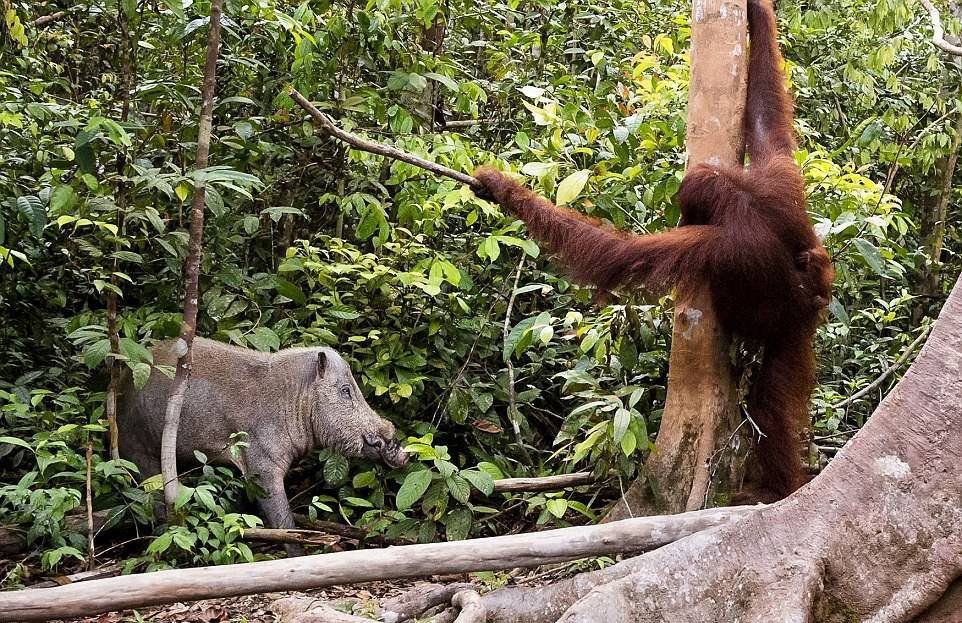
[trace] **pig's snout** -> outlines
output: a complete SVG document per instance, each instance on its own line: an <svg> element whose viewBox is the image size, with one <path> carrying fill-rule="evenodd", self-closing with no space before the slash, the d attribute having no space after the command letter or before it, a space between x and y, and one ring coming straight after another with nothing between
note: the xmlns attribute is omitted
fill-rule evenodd
<svg viewBox="0 0 962 623"><path fill-rule="evenodd" d="M386 439L376 434L368 433L363 435L364 447L364 454L370 458L379 459L392 468L397 468L405 465L408 461L408 455L401 448L400 443L393 439Z"/></svg>

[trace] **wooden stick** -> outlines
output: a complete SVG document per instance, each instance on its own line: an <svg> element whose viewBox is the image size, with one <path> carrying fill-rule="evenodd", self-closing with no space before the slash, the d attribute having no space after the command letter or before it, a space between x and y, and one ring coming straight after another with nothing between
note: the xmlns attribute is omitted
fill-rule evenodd
<svg viewBox="0 0 962 623"><path fill-rule="evenodd" d="M313 530L293 529L246 528L243 535L244 540L274 543L296 543L312 545L329 545L339 542L343 537Z"/></svg>
<svg viewBox="0 0 962 623"><path fill-rule="evenodd" d="M119 564L114 563L106 566L94 569L61 576L56 576L28 586L30 589L34 589L54 587L80 582L90 581L96 579L115 576L120 574L121 569Z"/></svg>
<svg viewBox="0 0 962 623"><path fill-rule="evenodd" d="M353 551L232 565L162 571L104 579L53 588L0 593L0 621L38 621L94 615L105 612L185 601L279 591L316 589L340 584L534 566L594 556L647 551L714 526L740 520L763 506L706 509L679 515L637 518L603 524L470 540Z"/></svg>
<svg viewBox="0 0 962 623"><path fill-rule="evenodd" d="M939 10L931 0L919 0L929 15L933 30L932 43L940 49L950 54L957 56L962 56L962 47L951 43L945 39L944 31Z"/></svg>
<svg viewBox="0 0 962 623"><path fill-rule="evenodd" d="M554 491L565 488L589 484L598 481L591 472L575 472L577 473L563 474L545 477L525 478L511 478L494 480L494 493L521 492Z"/></svg>
<svg viewBox="0 0 962 623"><path fill-rule="evenodd" d="M469 590L474 591L477 587L470 583L456 583L444 585L427 583L417 585L412 589L401 595L380 601L379 618L385 621L400 623L419 617L425 612L437 606L450 604L453 597L462 591Z"/></svg>
<svg viewBox="0 0 962 623"><path fill-rule="evenodd" d="M57 11L57 12L39 17L33 21L33 25L38 28L44 27L46 25L60 19L66 15L68 11Z"/></svg>
<svg viewBox="0 0 962 623"><path fill-rule="evenodd" d="M302 514L294 514L293 517L296 525L307 530L324 533L342 536L350 539L363 540L368 535L368 531L362 528L357 527L330 521L318 520L313 520Z"/></svg>
<svg viewBox="0 0 962 623"><path fill-rule="evenodd" d="M878 377L871 383L851 396L836 403L830 406L831 409L840 409L860 399L879 386L890 374L903 365L908 358L913 354L918 346L926 339L931 328L931 325L924 329L908 347L904 351L901 356Z"/></svg>
<svg viewBox="0 0 962 623"><path fill-rule="evenodd" d="M184 306L180 335L175 347L178 357L175 375L169 389L169 395L162 434L160 455L165 503L169 512L173 514L175 501L180 487L177 468L177 439L183 405L190 380L192 361L192 346L196 331L199 295L199 279L203 242L206 180L198 174L208 168L212 126L212 119L216 82L216 68L220 45L221 14L222 0L211 0L207 51L202 86L200 119L198 128L194 186L194 194L192 198L187 257L184 266Z"/></svg>
<svg viewBox="0 0 962 623"><path fill-rule="evenodd" d="M311 115L325 133L346 143L359 150L405 162L434 173L448 177L474 188L481 188L480 182L476 178L387 145L368 140L337 127L329 117L318 109L308 100L296 90L290 87L288 93L296 103Z"/></svg>
<svg viewBox="0 0 962 623"><path fill-rule="evenodd" d="M85 464L86 462L86 475L85 482L87 533L88 548L87 563L87 570L93 570L95 566L95 531L93 507L92 492L92 474L93 440L89 432L87 436Z"/></svg>

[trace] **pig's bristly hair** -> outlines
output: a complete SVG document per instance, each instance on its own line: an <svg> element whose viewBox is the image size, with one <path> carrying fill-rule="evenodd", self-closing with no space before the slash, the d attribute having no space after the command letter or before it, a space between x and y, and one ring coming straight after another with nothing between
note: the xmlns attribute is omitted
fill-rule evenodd
<svg viewBox="0 0 962 623"><path fill-rule="evenodd" d="M620 286L642 286L658 292L673 286L707 286L721 322L730 330L764 343L763 365L747 397L749 412L762 434L757 447L766 480L763 487L778 496L789 494L803 482L797 435L808 420L807 402L815 382L815 365L811 342L821 314L829 299L834 272L806 214L803 178L793 158L792 103L784 85L783 60L777 46L775 19L769 0L749 0L751 46L744 130L750 167L695 166L687 173L678 195L683 220L678 228L662 233L636 235L622 232L570 209L557 207L492 167L481 167L475 174L487 195L526 222L530 235L544 245L575 280L608 292Z"/></svg>

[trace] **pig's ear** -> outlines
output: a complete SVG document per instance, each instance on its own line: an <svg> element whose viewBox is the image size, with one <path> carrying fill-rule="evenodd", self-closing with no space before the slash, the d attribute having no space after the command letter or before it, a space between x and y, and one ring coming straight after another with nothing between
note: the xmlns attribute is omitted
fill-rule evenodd
<svg viewBox="0 0 962 623"><path fill-rule="evenodd" d="M316 375L317 379L323 379L327 368L327 354L323 351L319 351L317 358L317 366Z"/></svg>

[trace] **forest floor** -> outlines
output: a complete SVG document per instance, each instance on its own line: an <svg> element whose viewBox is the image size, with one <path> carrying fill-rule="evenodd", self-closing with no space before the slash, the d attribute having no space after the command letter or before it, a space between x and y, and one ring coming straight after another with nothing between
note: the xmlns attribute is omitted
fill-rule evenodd
<svg viewBox="0 0 962 623"><path fill-rule="evenodd" d="M404 580L382 581L331 587L312 591L290 591L211 599L192 602L182 602L138 609L112 612L90 617L59 620L53 623L130 623L153 622L193 623L271 623L280 620L272 610L272 605L279 600L289 597L308 597L361 616L374 614L379 601L405 593L424 583L443 584L462 582L474 582L483 593L486 585L495 579L495 586L500 587L504 581L509 585L539 586L584 570L587 560L529 569L517 569L496 579L489 574L463 574L447 576L434 576Z"/></svg>
<svg viewBox="0 0 962 623"><path fill-rule="evenodd" d="M373 610L376 600L398 595L412 588L418 581L382 581L363 584L333 587L309 592L278 592L244 596L204 600L186 603L182 602L147 608L106 613L98 616L63 620L59 623L136 623L142 621L188 623L269 623L277 620L271 609L273 602L286 597L309 597L332 604L360 604L360 615L368 603ZM449 579L453 581L465 581L463 577Z"/></svg>

